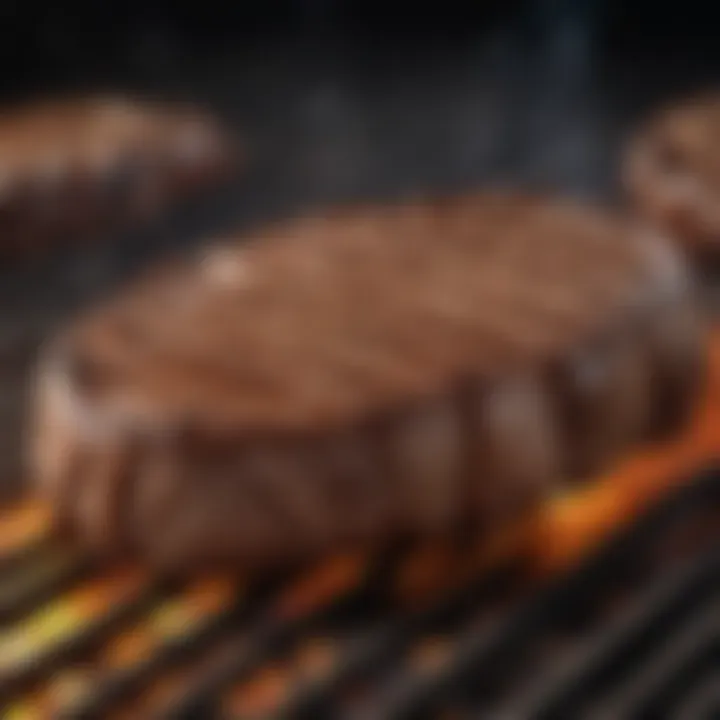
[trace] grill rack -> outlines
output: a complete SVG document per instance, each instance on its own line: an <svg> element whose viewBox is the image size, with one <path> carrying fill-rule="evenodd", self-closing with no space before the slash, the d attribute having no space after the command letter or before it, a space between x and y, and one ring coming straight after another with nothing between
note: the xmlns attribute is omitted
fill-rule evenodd
<svg viewBox="0 0 720 720"><path fill-rule="evenodd" d="M615 666L636 646L652 644L661 628L684 623L700 601L706 608L699 627L683 636L685 653L690 661L714 661L715 676L720 682L720 668L717 664L720 639L720 531L708 549L684 559L671 572L659 565L660 578L653 578L628 617L623 613L608 627L600 617L600 625L585 643L582 631L572 639L575 647L567 652L567 662L539 673L526 690L513 688L512 681L518 678L516 666L523 663L537 638L548 634L568 610L581 611L583 624L588 625L601 594L619 580L624 584L628 582L627 571L659 544L659 537L713 507L716 513L720 499L720 476L711 473L700 477L613 540L577 570L548 585L540 593L499 616L496 623L476 629L463 625L452 641L452 647L430 672L401 672L383 680L387 692L371 694L369 699L348 713L333 707L330 700L350 678L347 674L324 683L309 703L307 697L293 702L283 715L309 717L388 718L414 718L435 717L479 678L504 679L510 693L481 717L516 718L577 718L583 703L593 699L594 682L604 669ZM660 717L642 714L640 703L598 717ZM380 656L366 656L364 666L354 668L356 675L369 671ZM476 717L483 703L483 697L474 699L475 708L466 715ZM385 644L378 637L377 648L386 650L392 634L384 633ZM438 616L437 608L425 616L427 633L430 618ZM638 585L648 584L646 577Z"/></svg>
<svg viewBox="0 0 720 720"><path fill-rule="evenodd" d="M720 676L720 469L710 469L683 483L638 520L612 538L571 571L549 579L515 556L507 556L467 580L448 582L420 600L399 599L390 589L409 553L399 552L377 564L365 558L340 558L296 579L271 579L252 587L237 579L206 578L183 584L150 580L142 571L124 567L100 573L87 561L67 562L68 553L35 537L4 556L0 587L25 563L54 556L64 572L48 573L32 595L18 594L15 605L7 602L0 634L0 697L7 717L118 718L129 717L188 718L403 718L450 717L534 718L675 717L674 708L689 718L713 717L718 707L717 686ZM68 597L63 623L43 629L26 622L31 608L39 608L47 623L53 605ZM13 653L9 635L16 627L16 644L32 637L46 648Z"/></svg>
<svg viewBox="0 0 720 720"><path fill-rule="evenodd" d="M48 508L32 500L0 512L0 716L11 720L180 718L336 720L453 718L564 719L717 717L720 667L720 335L710 345L710 382L695 419L677 441L635 456L597 484L572 488L505 533L398 548L379 557L356 552L327 559L316 566L258 580L220 575L183 580L157 578L138 566L100 566L51 535Z"/></svg>

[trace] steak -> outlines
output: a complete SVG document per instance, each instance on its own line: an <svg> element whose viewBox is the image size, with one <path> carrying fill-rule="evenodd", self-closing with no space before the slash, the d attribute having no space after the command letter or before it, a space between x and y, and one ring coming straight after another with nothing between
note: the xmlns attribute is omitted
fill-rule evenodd
<svg viewBox="0 0 720 720"><path fill-rule="evenodd" d="M232 167L232 152L229 140L213 119L193 109L133 102L119 98L99 97L29 105L5 112L0 118L0 259L33 253L40 249L85 236L97 230L136 222L151 216L167 205L218 181Z"/></svg>
<svg viewBox="0 0 720 720"><path fill-rule="evenodd" d="M188 568L196 563L227 562L264 567L351 545L380 547L406 537L425 537L469 527L487 531L533 508L565 485L596 475L635 444L664 437L685 421L702 384L705 328L685 266L672 247L659 238L637 232L623 219L590 208L534 197L479 195L388 207L344 209L325 216L278 223L247 237L221 241L196 257L155 269L132 287L67 327L44 351L37 375L31 455L37 487L52 503L59 526L71 529L96 550L135 552L164 568Z"/></svg>
<svg viewBox="0 0 720 720"><path fill-rule="evenodd" d="M720 135L720 96L704 95L660 111L646 123L631 144L626 160L625 177L627 188L639 214L657 228L673 236L688 250L694 259L716 265L720 260L720 186L718 180L720 169L720 156L717 139Z"/></svg>

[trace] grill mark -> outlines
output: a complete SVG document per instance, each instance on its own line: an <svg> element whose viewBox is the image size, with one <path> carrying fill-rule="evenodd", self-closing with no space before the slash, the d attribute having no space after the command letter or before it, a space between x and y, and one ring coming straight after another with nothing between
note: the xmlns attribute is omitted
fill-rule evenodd
<svg viewBox="0 0 720 720"><path fill-rule="evenodd" d="M486 289L496 289L502 298L502 292L506 292L506 302L517 303L521 309L528 311L549 312L551 320L559 325L566 315L574 322L584 314L577 303L573 306L570 301L578 301L578 296L573 297L574 293L566 291L549 292L544 295L544 303L539 302L536 298L528 297L526 307L523 296L513 292L509 284L505 285L497 281L486 285ZM358 352L350 346L334 344L324 352L330 367L337 367L346 372L355 370L361 374L359 380L367 382L367 373L373 370L373 364L367 362L368 358L364 357L360 361ZM238 367L247 373L247 367L237 363L218 363L217 358L224 356L220 353L215 356L199 352L196 356L184 359L194 364L192 370L196 372L203 366L207 366L207 372L215 374L222 373L225 379L230 385L237 384ZM408 374L407 365L401 359L380 364L381 374L392 372L392 368L396 366L397 377L390 377L389 383L397 382L399 377L404 377ZM153 353L157 353L159 362L165 363L168 354L177 358L177 352L182 349L187 350L180 341L177 346L152 347ZM411 340L409 350L389 350L388 355L401 355L405 353L412 353L416 362L421 356L418 351L429 347L426 341L414 346ZM517 333L526 339L534 326L539 326L532 314L527 321L529 327L520 327ZM503 319L506 334L509 326L519 326L520 320L513 318L509 324ZM599 281L597 287L587 282L586 289L598 290L603 289ZM462 325L462 320L456 314L448 316L458 325ZM219 389L221 395L226 396L229 388L224 386ZM447 347L451 343L438 343L437 347ZM554 307L546 308L553 302L557 303ZM404 324L413 326L414 321ZM167 335L162 339L167 344ZM451 338L456 342L457 336ZM567 307L563 307L563 303L567 303ZM442 320L439 324L443 327ZM543 328L547 333L548 328ZM334 362L339 359L340 363Z"/></svg>
<svg viewBox="0 0 720 720"><path fill-rule="evenodd" d="M544 357L563 354L574 339L596 331L616 313L643 302L639 279L648 264L632 240L612 242L608 236L617 226L603 221L591 228L583 212L543 210L539 205L512 215L512 207L468 209L470 217L505 217L505 227L476 227L448 221L464 204L457 201L440 210L419 211L414 233L402 233L414 211L406 209L376 213L370 221L348 229L343 220L308 221L265 241L234 252L262 273L257 287L210 289L201 267L180 270L187 286L168 272L158 289L147 283L135 299L131 294L103 323L101 312L85 334L88 352L112 373L118 386L144 391L149 402L172 413L186 407L202 413L211 406L218 422L296 424L308 418L332 420L419 393L446 391L464 374L482 374L523 361L528 353ZM577 233L576 242L539 244L535 234ZM355 274L343 262L363 260L378 271ZM438 254L426 248L440 241L459 250ZM241 316L256 304L260 311L251 325L243 323ZM292 281L288 296L271 294L285 281ZM392 238L386 242L366 242L374 233ZM387 297L405 267L405 280ZM187 305L170 313L176 297ZM298 317L307 323L301 330L291 324ZM247 347L259 345L263 352L248 354ZM458 236L441 232L447 223ZM188 343L188 326L192 326L192 343Z"/></svg>

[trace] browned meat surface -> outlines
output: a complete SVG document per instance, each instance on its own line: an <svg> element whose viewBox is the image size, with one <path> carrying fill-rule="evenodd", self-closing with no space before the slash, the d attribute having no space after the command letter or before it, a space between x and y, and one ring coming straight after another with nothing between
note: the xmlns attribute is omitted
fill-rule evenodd
<svg viewBox="0 0 720 720"><path fill-rule="evenodd" d="M233 162L230 142L216 123L209 117L187 108L137 103L118 98L92 98L88 99L30 105L0 115L0 259L33 253L42 248L73 240L103 228L126 225L152 215L170 203L215 182L231 168Z"/></svg>
<svg viewBox="0 0 720 720"><path fill-rule="evenodd" d="M489 529L550 496L565 484L599 472L632 445L676 429L687 415L703 375L704 327L685 268L672 247L654 236L636 234L623 220L586 208L522 197L477 196L426 204L350 210L271 227L241 242L228 241L190 262L158 269L125 293L77 321L48 347L39 366L31 456L38 488L52 499L60 524L82 535L93 547L136 551L159 564L182 567L215 559L263 566L351 544L386 543L406 535L444 533L466 521Z"/></svg>
<svg viewBox="0 0 720 720"><path fill-rule="evenodd" d="M720 96L705 95L659 112L641 130L630 146L625 168L626 184L638 211L655 226L679 240L696 258L716 262L720 260L720 137Z"/></svg>

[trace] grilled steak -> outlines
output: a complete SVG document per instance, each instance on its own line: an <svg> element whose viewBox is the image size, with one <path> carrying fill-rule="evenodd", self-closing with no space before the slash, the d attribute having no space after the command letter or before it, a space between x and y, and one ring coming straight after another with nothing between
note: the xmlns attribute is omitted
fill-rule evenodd
<svg viewBox="0 0 720 720"><path fill-rule="evenodd" d="M38 374L32 453L38 488L53 501L58 520L98 548L128 548L171 568L216 559L264 566L355 543L382 544L402 536L442 533L468 523L488 529L530 508L565 484L598 473L630 445L672 431L686 417L703 374L703 325L684 266L672 248L658 238L636 234L620 219L586 208L523 197L475 196L418 205L346 211L269 228L242 242L223 242L201 257L160 269L67 329L45 351Z"/></svg>
<svg viewBox="0 0 720 720"><path fill-rule="evenodd" d="M154 213L167 204L218 180L230 167L230 144L212 119L189 109L138 104L116 98L93 98L81 100L30 105L0 115L0 259L23 254L109 226L135 221Z"/></svg>
<svg viewBox="0 0 720 720"><path fill-rule="evenodd" d="M640 214L660 229L670 234L682 242L697 260L720 262L720 186L717 181L720 168L720 146L717 141L720 136L720 96L703 96L692 101L664 110L651 119L631 144L626 163L626 184Z"/></svg>

